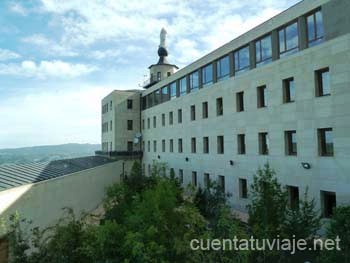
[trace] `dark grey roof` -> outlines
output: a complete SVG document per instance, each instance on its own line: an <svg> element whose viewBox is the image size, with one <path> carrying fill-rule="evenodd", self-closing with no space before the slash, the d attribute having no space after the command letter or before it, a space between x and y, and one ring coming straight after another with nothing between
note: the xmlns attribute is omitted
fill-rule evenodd
<svg viewBox="0 0 350 263"><path fill-rule="evenodd" d="M89 156L85 157L70 159L58 160L47 162L34 163L18 164L10 164L0 165L0 191L11 188L26 184L39 182L66 175L92 168L109 163L115 161L101 156Z"/></svg>

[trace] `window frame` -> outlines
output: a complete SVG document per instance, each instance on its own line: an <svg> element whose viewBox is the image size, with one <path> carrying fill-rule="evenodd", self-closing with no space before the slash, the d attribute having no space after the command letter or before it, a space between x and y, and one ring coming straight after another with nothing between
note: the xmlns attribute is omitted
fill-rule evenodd
<svg viewBox="0 0 350 263"><path fill-rule="evenodd" d="M319 156L324 157L333 157L334 155L334 141L333 128L319 128L318 130L317 128L318 138L318 148ZM332 146L331 151L328 151L327 147L326 132L332 132L332 143L331 141Z"/></svg>
<svg viewBox="0 0 350 263"><path fill-rule="evenodd" d="M284 104L288 103L292 103L295 102L296 91L295 86L295 82L294 77L290 77L282 80L283 94L283 102ZM291 94L291 82L293 83L294 95L293 99L292 97Z"/></svg>
<svg viewBox="0 0 350 263"><path fill-rule="evenodd" d="M269 63L272 62L272 34L270 33L261 37L254 42L255 50L255 61L256 67L260 67L261 66ZM271 52L271 56L266 58L263 58L263 50L262 41L267 38L270 38L270 44ZM259 58L258 60L257 44L258 42L259 44Z"/></svg>
<svg viewBox="0 0 350 263"><path fill-rule="evenodd" d="M324 41L325 36L324 31L324 20L323 13L321 8L319 8L317 9L312 11L305 15L306 24L306 28L307 42L308 47L312 47L319 44L323 43ZM323 34L322 36L318 36L319 31L317 25L317 19L316 14L319 12L321 14L322 20ZM313 24L314 38L310 39L309 30L309 23L308 18L312 16L313 18Z"/></svg>
<svg viewBox="0 0 350 263"><path fill-rule="evenodd" d="M297 146L297 134L296 130L287 130L289 131L285 131L285 154L288 156L297 156L298 149ZM295 150L293 145L294 144L293 139L293 138L293 134L295 137Z"/></svg>
<svg viewBox="0 0 350 263"><path fill-rule="evenodd" d="M249 70L250 68L250 51L249 44L244 46L243 46L238 49L234 51L234 70L235 74L237 74L245 72ZM247 49L248 53L248 65L241 67L241 52L246 49Z"/></svg>
<svg viewBox="0 0 350 263"><path fill-rule="evenodd" d="M201 68L202 72L202 78L201 83L203 87L207 86L211 84L213 84L214 80L214 70L213 63L210 63L206 65ZM211 80L207 80L207 74L206 69L210 67L211 69Z"/></svg>
<svg viewBox="0 0 350 263"><path fill-rule="evenodd" d="M300 43L299 35L300 27L297 19L292 21L282 26L277 30L278 38L278 53L280 58L287 57L285 56L291 55L297 53L300 49ZM287 47L286 29L295 24L296 24L297 34L297 46L289 49ZM283 34L284 44L284 51L281 51L281 46L280 31L284 30Z"/></svg>
<svg viewBox="0 0 350 263"><path fill-rule="evenodd" d="M216 60L216 64L217 68L216 67L217 77L217 81L219 81L224 80L229 78L230 74L230 59L228 54L227 54ZM226 74L222 75L221 75L223 71L222 62L225 60L223 59L227 59L228 61L228 72Z"/></svg>
<svg viewBox="0 0 350 263"><path fill-rule="evenodd" d="M199 70L196 70L189 74L189 91L191 92L199 90ZM197 75L197 86L194 86L195 81L194 76L195 75Z"/></svg>

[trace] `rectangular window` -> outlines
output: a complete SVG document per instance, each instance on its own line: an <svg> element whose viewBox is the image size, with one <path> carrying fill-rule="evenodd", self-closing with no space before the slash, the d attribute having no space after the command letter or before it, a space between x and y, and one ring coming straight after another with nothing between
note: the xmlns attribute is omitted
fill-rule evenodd
<svg viewBox="0 0 350 263"><path fill-rule="evenodd" d="M166 150L166 144L164 138L162 141L162 152L165 152Z"/></svg>
<svg viewBox="0 0 350 263"><path fill-rule="evenodd" d="M196 153L196 138L192 137L194 138L191 138L191 151L192 153Z"/></svg>
<svg viewBox="0 0 350 263"><path fill-rule="evenodd" d="M333 137L333 133L332 128L324 128L322 129L318 129L319 155L322 156L333 156L334 154Z"/></svg>
<svg viewBox="0 0 350 263"><path fill-rule="evenodd" d="M216 101L216 110L217 116L219 116L223 115L223 99L221 98L217 98Z"/></svg>
<svg viewBox="0 0 350 263"><path fill-rule="evenodd" d="M148 141L147 144L147 149L149 153L150 151L150 141Z"/></svg>
<svg viewBox="0 0 350 263"><path fill-rule="evenodd" d="M153 143L153 151L156 152L157 152L157 141L154 140Z"/></svg>
<svg viewBox="0 0 350 263"><path fill-rule="evenodd" d="M198 90L199 86L199 78L198 71L194 71L196 72L191 73L189 76L190 92L192 92Z"/></svg>
<svg viewBox="0 0 350 263"><path fill-rule="evenodd" d="M169 112L169 125L173 125L173 112L171 112L173 111Z"/></svg>
<svg viewBox="0 0 350 263"><path fill-rule="evenodd" d="M202 68L202 85L205 86L213 83L213 65L211 64L208 65Z"/></svg>
<svg viewBox="0 0 350 263"><path fill-rule="evenodd" d="M133 100L132 99L128 99L127 102L127 109L132 109L133 107Z"/></svg>
<svg viewBox="0 0 350 263"><path fill-rule="evenodd" d="M266 132L262 132L264 133L259 133L259 154L262 155L268 155L269 153L269 142L268 133Z"/></svg>
<svg viewBox="0 0 350 263"><path fill-rule="evenodd" d="M290 131L285 131L285 149L286 155L297 155L297 144L296 131L294 130Z"/></svg>
<svg viewBox="0 0 350 263"><path fill-rule="evenodd" d="M127 130L133 130L133 120L127 120Z"/></svg>
<svg viewBox="0 0 350 263"><path fill-rule="evenodd" d="M160 81L161 79L161 72L157 72L157 81Z"/></svg>
<svg viewBox="0 0 350 263"><path fill-rule="evenodd" d="M161 100L160 95L160 90L159 89L155 91L154 94L154 105L156 105L160 104Z"/></svg>
<svg viewBox="0 0 350 263"><path fill-rule="evenodd" d="M294 78L283 79L283 102L286 103L294 102L295 100L295 93Z"/></svg>
<svg viewBox="0 0 350 263"><path fill-rule="evenodd" d="M182 123L182 110L180 109L178 109L178 123Z"/></svg>
<svg viewBox="0 0 350 263"><path fill-rule="evenodd" d="M279 49L280 57L283 57L294 53L298 51L299 49L298 25L296 21L295 23L289 25L279 30Z"/></svg>
<svg viewBox="0 0 350 263"><path fill-rule="evenodd" d="M219 154L223 154L224 152L224 136L217 136L217 153Z"/></svg>
<svg viewBox="0 0 350 263"><path fill-rule="evenodd" d="M266 64L272 61L272 47L271 34L260 39L255 42L256 56L256 66L258 67L262 65Z"/></svg>
<svg viewBox="0 0 350 263"><path fill-rule="evenodd" d="M245 134L238 134L237 137L237 145L238 149L237 149L238 154L245 154L246 152L245 138Z"/></svg>
<svg viewBox="0 0 350 263"><path fill-rule="evenodd" d="M257 107L260 108L267 107L267 89L265 85L263 86L257 87Z"/></svg>
<svg viewBox="0 0 350 263"><path fill-rule="evenodd" d="M110 131L112 131L112 121L110 121Z"/></svg>
<svg viewBox="0 0 350 263"><path fill-rule="evenodd" d="M112 110L112 106L113 102L111 101L110 101L110 110Z"/></svg>
<svg viewBox="0 0 350 263"><path fill-rule="evenodd" d="M154 94L152 93L148 95L147 96L147 102L148 108L153 106L154 99L152 98L154 98Z"/></svg>
<svg viewBox="0 0 350 263"><path fill-rule="evenodd" d="M311 47L316 45L322 43L324 39L324 35L323 18L321 10L319 10L314 13L308 16L307 19L307 24L308 42L308 46Z"/></svg>
<svg viewBox="0 0 350 263"><path fill-rule="evenodd" d="M225 177L221 175L219 175L218 178L218 185L220 189L224 194L225 192Z"/></svg>
<svg viewBox="0 0 350 263"><path fill-rule="evenodd" d="M323 217L328 218L332 217L333 213L334 213L334 209L336 206L336 194L335 192L321 191L321 199L322 215Z"/></svg>
<svg viewBox="0 0 350 263"><path fill-rule="evenodd" d="M292 209L297 209L299 206L299 188L294 186L287 186L288 200L289 207Z"/></svg>
<svg viewBox="0 0 350 263"><path fill-rule="evenodd" d="M203 153L207 154L208 152L209 154L209 137L203 137Z"/></svg>
<svg viewBox="0 0 350 263"><path fill-rule="evenodd" d="M190 111L191 117L191 121L194 121L196 118L195 105L191 105Z"/></svg>
<svg viewBox="0 0 350 263"><path fill-rule="evenodd" d="M176 82L174 82L169 85L170 93L170 99L175 99L177 95L176 88Z"/></svg>
<svg viewBox="0 0 350 263"><path fill-rule="evenodd" d="M127 144L127 150L128 152L132 152L133 150L133 142L132 141L128 141Z"/></svg>
<svg viewBox="0 0 350 263"><path fill-rule="evenodd" d="M154 116L153 119L153 128L156 128L156 116Z"/></svg>
<svg viewBox="0 0 350 263"><path fill-rule="evenodd" d="M247 46L240 49L235 52L234 51L235 69L236 74L242 72L249 70L250 66L249 47L250 46Z"/></svg>
<svg viewBox="0 0 350 263"><path fill-rule="evenodd" d="M150 118L147 118L147 128L150 129Z"/></svg>
<svg viewBox="0 0 350 263"><path fill-rule="evenodd" d="M162 117L162 126L165 126L165 115L163 112Z"/></svg>
<svg viewBox="0 0 350 263"><path fill-rule="evenodd" d="M168 87L163 87L161 90L161 98L162 102L168 101L169 99L169 94Z"/></svg>
<svg viewBox="0 0 350 263"><path fill-rule="evenodd" d="M178 152L181 153L183 152L183 148L182 139L178 139Z"/></svg>
<svg viewBox="0 0 350 263"><path fill-rule="evenodd" d="M247 180L245 179L240 178L239 181L239 192L240 198L245 199L249 198L248 197L248 193Z"/></svg>
<svg viewBox="0 0 350 263"><path fill-rule="evenodd" d="M173 152L173 139L170 139L169 144L169 152Z"/></svg>
<svg viewBox="0 0 350 263"><path fill-rule="evenodd" d="M181 169L179 169L179 180L180 184L183 184L183 170Z"/></svg>
<svg viewBox="0 0 350 263"><path fill-rule="evenodd" d="M329 68L325 68L323 69L322 69L315 71L315 77L316 91L316 95L317 97L322 96L330 95L330 83Z"/></svg>
<svg viewBox="0 0 350 263"><path fill-rule="evenodd" d="M203 102L202 105L202 118L204 119L208 118L208 102Z"/></svg>
<svg viewBox="0 0 350 263"><path fill-rule="evenodd" d="M142 123L142 128L144 131L145 127L145 120L143 118Z"/></svg>
<svg viewBox="0 0 350 263"><path fill-rule="evenodd" d="M196 187L197 185L197 172L193 171L192 174L192 185Z"/></svg>
<svg viewBox="0 0 350 263"><path fill-rule="evenodd" d="M187 92L187 78L185 77L181 79L180 78L179 84L180 96L182 96L186 94Z"/></svg>
<svg viewBox="0 0 350 263"><path fill-rule="evenodd" d="M229 77L230 69L229 56L225 56L217 61L217 81L225 79Z"/></svg>
<svg viewBox="0 0 350 263"><path fill-rule="evenodd" d="M145 141L142 141L142 151L145 151Z"/></svg>
<svg viewBox="0 0 350 263"><path fill-rule="evenodd" d="M210 177L209 173L204 173L203 181L204 185L204 186L207 190L210 186Z"/></svg>
<svg viewBox="0 0 350 263"><path fill-rule="evenodd" d="M241 112L244 111L244 93L243 91L241 92L237 92L236 95L236 108L237 112Z"/></svg>

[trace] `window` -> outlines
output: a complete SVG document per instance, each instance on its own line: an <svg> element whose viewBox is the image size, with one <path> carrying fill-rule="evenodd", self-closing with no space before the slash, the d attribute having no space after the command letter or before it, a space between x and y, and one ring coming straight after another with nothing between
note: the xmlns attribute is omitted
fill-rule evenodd
<svg viewBox="0 0 350 263"><path fill-rule="evenodd" d="M142 123L142 128L144 131L145 127L145 120L143 118Z"/></svg>
<svg viewBox="0 0 350 263"><path fill-rule="evenodd" d="M156 128L156 116L154 116L153 119L153 128Z"/></svg>
<svg viewBox="0 0 350 263"><path fill-rule="evenodd" d="M297 209L299 206L299 188L294 186L287 186L288 199L289 207L293 209Z"/></svg>
<svg viewBox="0 0 350 263"><path fill-rule="evenodd" d="M110 110L112 110L112 106L113 102L111 101L110 101Z"/></svg>
<svg viewBox="0 0 350 263"><path fill-rule="evenodd" d="M165 114L162 114L162 126L165 126Z"/></svg>
<svg viewBox="0 0 350 263"><path fill-rule="evenodd" d="M160 90L159 89L155 91L154 94L154 105L156 105L160 104L161 100L160 94Z"/></svg>
<svg viewBox="0 0 350 263"><path fill-rule="evenodd" d="M286 155L297 155L297 144L296 131L294 130L292 131L285 131L285 149Z"/></svg>
<svg viewBox="0 0 350 263"><path fill-rule="evenodd" d="M220 189L224 194L225 192L225 177L221 175L219 175L218 178L218 185Z"/></svg>
<svg viewBox="0 0 350 263"><path fill-rule="evenodd" d="M322 129L318 129L319 153L320 156L332 156L334 155L333 142L333 133L332 128L324 128Z"/></svg>
<svg viewBox="0 0 350 263"><path fill-rule="evenodd" d="M145 151L145 141L142 141L142 151Z"/></svg>
<svg viewBox="0 0 350 263"><path fill-rule="evenodd" d="M176 93L176 82L174 82L169 85L170 93L170 99L175 99L177 94Z"/></svg>
<svg viewBox="0 0 350 263"><path fill-rule="evenodd" d="M213 83L213 65L211 64L208 65L202 68L202 85L205 86Z"/></svg>
<svg viewBox="0 0 350 263"><path fill-rule="evenodd" d="M110 121L110 131L112 131L112 121Z"/></svg>
<svg viewBox="0 0 350 263"><path fill-rule="evenodd" d="M169 152L173 152L173 139L170 139L169 144Z"/></svg>
<svg viewBox="0 0 350 263"><path fill-rule="evenodd" d="M240 72L242 72L247 71L250 67L249 47L249 45L238 50L234 53L235 69L236 74Z"/></svg>
<svg viewBox="0 0 350 263"><path fill-rule="evenodd" d="M204 173L203 184L204 182L204 187L208 189L210 186L210 177L209 173Z"/></svg>
<svg viewBox="0 0 350 263"><path fill-rule="evenodd" d="M219 116L223 115L223 99L221 98L217 98L216 101L216 106L217 116Z"/></svg>
<svg viewBox="0 0 350 263"><path fill-rule="evenodd" d="M147 102L148 108L153 106L153 100L154 94L152 93L150 94L148 94L147 97Z"/></svg>
<svg viewBox="0 0 350 263"><path fill-rule="evenodd" d="M238 134L237 137L238 154L245 154L246 152L245 138L245 134Z"/></svg>
<svg viewBox="0 0 350 263"><path fill-rule="evenodd" d="M224 136L217 136L217 153L219 154L223 154L224 152Z"/></svg>
<svg viewBox="0 0 350 263"><path fill-rule="evenodd" d="M133 120L127 120L127 130L133 130Z"/></svg>
<svg viewBox="0 0 350 263"><path fill-rule="evenodd" d="M307 17L307 24L308 42L308 46L310 47L314 46L323 42L324 35L323 20L321 9L312 14Z"/></svg>
<svg viewBox="0 0 350 263"><path fill-rule="evenodd" d="M114 151L113 150L112 144L113 145L111 141L110 144L110 151Z"/></svg>
<svg viewBox="0 0 350 263"><path fill-rule="evenodd" d="M157 72L157 81L160 81L161 79L161 72Z"/></svg>
<svg viewBox="0 0 350 263"><path fill-rule="evenodd" d="M183 170L181 169L179 169L179 180L182 185L183 183Z"/></svg>
<svg viewBox="0 0 350 263"><path fill-rule="evenodd" d="M268 155L269 153L269 142L268 133L264 132L260 133L259 134L259 154L262 155Z"/></svg>
<svg viewBox="0 0 350 263"><path fill-rule="evenodd" d="M173 125L173 112L171 112L173 111L169 112L169 125Z"/></svg>
<svg viewBox="0 0 350 263"><path fill-rule="evenodd" d="M208 117L208 102L203 102L202 105L202 115L203 119L209 118Z"/></svg>
<svg viewBox="0 0 350 263"><path fill-rule="evenodd" d="M195 105L191 105L190 111L191 117L191 121L194 121L196 118Z"/></svg>
<svg viewBox="0 0 350 263"><path fill-rule="evenodd" d="M182 96L186 94L187 92L187 78L185 77L181 79L180 78L179 84L180 96Z"/></svg>
<svg viewBox="0 0 350 263"><path fill-rule="evenodd" d="M294 78L290 78L283 80L283 102L286 103L294 102L295 100L295 93Z"/></svg>
<svg viewBox="0 0 350 263"><path fill-rule="evenodd" d="M150 118L147 118L147 128L150 129Z"/></svg>
<svg viewBox="0 0 350 263"><path fill-rule="evenodd" d="M149 153L150 151L150 141L148 141L147 144L147 149Z"/></svg>
<svg viewBox="0 0 350 263"><path fill-rule="evenodd" d="M168 78L171 74L171 72L167 72L167 73Z"/></svg>
<svg viewBox="0 0 350 263"><path fill-rule="evenodd" d="M334 209L336 206L336 194L335 192L321 191L321 201L322 213L323 217L329 218L333 215Z"/></svg>
<svg viewBox="0 0 350 263"><path fill-rule="evenodd" d="M265 85L263 86L261 86L257 88L257 107L260 108L267 107L267 89Z"/></svg>
<svg viewBox="0 0 350 263"><path fill-rule="evenodd" d="M162 102L168 101L169 100L169 96L168 87L163 87L161 90L161 98Z"/></svg>
<svg viewBox="0 0 350 263"><path fill-rule="evenodd" d="M240 112L244 111L244 93L243 91L241 92L236 93L236 108L237 112Z"/></svg>
<svg viewBox="0 0 350 263"><path fill-rule="evenodd" d="M166 147L164 138L162 141L162 152L165 152Z"/></svg>
<svg viewBox="0 0 350 263"><path fill-rule="evenodd" d="M192 153L196 153L196 138L192 137L194 138L191 138L191 151Z"/></svg>
<svg viewBox="0 0 350 263"><path fill-rule="evenodd" d="M153 142L153 151L156 152L157 152L157 142L155 139Z"/></svg>
<svg viewBox="0 0 350 263"><path fill-rule="evenodd" d="M322 69L315 71L316 93L316 96L323 96L330 95L330 85L329 68L325 68L323 69Z"/></svg>
<svg viewBox="0 0 350 263"><path fill-rule="evenodd" d="M196 71L189 75L190 92L197 90L198 90L199 86L199 80L198 71Z"/></svg>
<svg viewBox="0 0 350 263"><path fill-rule="evenodd" d="M245 179L240 178L239 181L239 192L240 198L245 199L249 198L248 197L248 193L247 180Z"/></svg>
<svg viewBox="0 0 350 263"><path fill-rule="evenodd" d="M127 109L132 109L133 107L133 100L132 99L128 99L127 102Z"/></svg>
<svg viewBox="0 0 350 263"><path fill-rule="evenodd" d="M269 35L262 38L260 39L255 42L256 56L256 66L258 67L262 65L266 64L272 61L272 46L271 35Z"/></svg>
<svg viewBox="0 0 350 263"><path fill-rule="evenodd" d="M193 186L197 186L197 172L193 171L192 174L192 184Z"/></svg>
<svg viewBox="0 0 350 263"><path fill-rule="evenodd" d="M178 109L178 123L182 123L182 110L180 109Z"/></svg>
<svg viewBox="0 0 350 263"><path fill-rule="evenodd" d="M298 35L298 26L297 22L294 23L289 25L279 30L279 49L280 57L286 56L294 53L298 51L298 44L299 40Z"/></svg>
<svg viewBox="0 0 350 263"><path fill-rule="evenodd" d="M217 80L220 80L228 78L229 76L230 69L229 56L225 56L217 61Z"/></svg>
<svg viewBox="0 0 350 263"><path fill-rule="evenodd" d="M203 153L209 153L209 137L203 137Z"/></svg>
<svg viewBox="0 0 350 263"><path fill-rule="evenodd" d="M133 150L133 142L132 141L128 141L127 144L127 150L128 152L132 152Z"/></svg>
<svg viewBox="0 0 350 263"><path fill-rule="evenodd" d="M180 153L184 152L183 151L182 139L178 139L178 152Z"/></svg>

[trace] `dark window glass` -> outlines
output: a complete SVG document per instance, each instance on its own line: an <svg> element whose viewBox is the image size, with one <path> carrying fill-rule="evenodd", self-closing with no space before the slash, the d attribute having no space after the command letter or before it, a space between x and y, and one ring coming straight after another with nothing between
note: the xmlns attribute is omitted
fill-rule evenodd
<svg viewBox="0 0 350 263"><path fill-rule="evenodd" d="M197 186L197 172L194 172L193 170L192 175L192 184L193 186Z"/></svg>
<svg viewBox="0 0 350 263"><path fill-rule="evenodd" d="M132 99L128 99L127 102L127 109L132 109L133 107L133 100Z"/></svg>
<svg viewBox="0 0 350 263"><path fill-rule="evenodd" d="M166 145L165 140L162 140L162 152L165 152Z"/></svg>
<svg viewBox="0 0 350 263"><path fill-rule="evenodd" d="M294 186L287 186L288 198L289 207L292 209L297 209L299 206L299 188Z"/></svg>
<svg viewBox="0 0 350 263"><path fill-rule="evenodd" d="M262 133L259 133L259 154L262 155L268 155L269 153L269 142L268 133L264 133L266 132Z"/></svg>
<svg viewBox="0 0 350 263"><path fill-rule="evenodd" d="M183 183L183 170L181 169L179 169L179 181L182 185Z"/></svg>
<svg viewBox="0 0 350 263"><path fill-rule="evenodd" d="M127 120L127 129L129 130L133 130L133 120Z"/></svg>
<svg viewBox="0 0 350 263"><path fill-rule="evenodd" d="M154 105L158 105L161 101L160 100L160 90L156 90L154 93Z"/></svg>
<svg viewBox="0 0 350 263"><path fill-rule="evenodd" d="M269 35L255 42L256 52L256 66L260 66L268 63L272 61L272 48L271 35Z"/></svg>
<svg viewBox="0 0 350 263"><path fill-rule="evenodd" d="M209 137L203 137L203 153L209 153Z"/></svg>
<svg viewBox="0 0 350 263"><path fill-rule="evenodd" d="M195 105L191 105L190 111L191 117L191 121L194 121L196 118Z"/></svg>
<svg viewBox="0 0 350 263"><path fill-rule="evenodd" d="M309 47L322 43L324 39L324 35L323 20L322 13L320 10L312 14L307 17L307 23L308 39L308 43Z"/></svg>
<svg viewBox="0 0 350 263"><path fill-rule="evenodd" d="M169 125L172 125L173 123L173 112L169 112Z"/></svg>
<svg viewBox="0 0 350 263"><path fill-rule="evenodd" d="M207 187L207 190L210 186L210 177L209 173L204 173L204 185L206 189Z"/></svg>
<svg viewBox="0 0 350 263"><path fill-rule="evenodd" d="M165 126L165 114L162 114L162 126Z"/></svg>
<svg viewBox="0 0 350 263"><path fill-rule="evenodd" d="M219 154L223 154L224 152L224 136L217 136L217 153Z"/></svg>
<svg viewBox="0 0 350 263"><path fill-rule="evenodd" d="M183 152L183 148L182 139L178 139L178 152L181 153Z"/></svg>
<svg viewBox="0 0 350 263"><path fill-rule="evenodd" d="M152 107L154 104L153 105L154 101L154 94L152 93L148 95L147 96L147 103L148 107Z"/></svg>
<svg viewBox="0 0 350 263"><path fill-rule="evenodd" d="M294 78L290 78L283 80L283 102L285 103L294 102L295 100L295 91Z"/></svg>
<svg viewBox="0 0 350 263"><path fill-rule="evenodd" d="M170 139L169 144L169 151L172 152L173 152L173 139Z"/></svg>
<svg viewBox="0 0 350 263"><path fill-rule="evenodd" d="M180 96L182 96L186 94L187 92L187 78L185 77L181 79L180 79L179 83L180 89L179 87L180 91Z"/></svg>
<svg viewBox="0 0 350 263"><path fill-rule="evenodd" d="M265 85L263 86L261 86L257 88L257 107L260 108L267 107L267 89Z"/></svg>
<svg viewBox="0 0 350 263"><path fill-rule="evenodd" d="M133 142L132 141L128 141L127 144L127 150L128 152L132 152L133 150Z"/></svg>
<svg viewBox="0 0 350 263"><path fill-rule="evenodd" d="M148 141L147 144L147 149L149 153L150 151L150 141Z"/></svg>
<svg viewBox="0 0 350 263"><path fill-rule="evenodd" d="M225 79L229 77L230 68L229 63L229 56L225 56L217 61L217 80L220 80Z"/></svg>
<svg viewBox="0 0 350 263"><path fill-rule="evenodd" d="M203 102L202 105L202 117L203 119L208 118L208 102Z"/></svg>
<svg viewBox="0 0 350 263"><path fill-rule="evenodd" d="M161 72L157 72L157 81L160 81L161 79Z"/></svg>
<svg viewBox="0 0 350 263"><path fill-rule="evenodd" d="M240 198L244 199L248 198L248 193L247 180L245 179L241 179L240 177L239 182L239 190Z"/></svg>
<svg viewBox="0 0 350 263"><path fill-rule="evenodd" d="M170 99L172 99L176 98L176 82L174 82L169 85L170 93Z"/></svg>
<svg viewBox="0 0 350 263"><path fill-rule="evenodd" d="M163 87L161 91L162 102L168 101L169 100L169 96L168 87Z"/></svg>
<svg viewBox="0 0 350 263"><path fill-rule="evenodd" d="M321 156L332 156L334 155L333 140L333 133L332 128L325 128L321 129L318 129L319 150L320 157Z"/></svg>
<svg viewBox="0 0 350 263"><path fill-rule="evenodd" d="M238 154L244 154L246 153L245 138L245 134L238 134L237 137Z"/></svg>
<svg viewBox="0 0 350 263"><path fill-rule="evenodd" d="M249 69L250 65L249 50L249 46L242 48L237 51L234 53L235 65L235 70L236 74L240 72L243 72Z"/></svg>
<svg viewBox="0 0 350 263"><path fill-rule="evenodd" d="M147 118L147 128L150 129L150 118Z"/></svg>
<svg viewBox="0 0 350 263"><path fill-rule="evenodd" d="M221 98L217 98L216 100L217 112L217 116L219 116L223 115L223 99Z"/></svg>
<svg viewBox="0 0 350 263"><path fill-rule="evenodd" d="M153 143L153 151L156 152L157 152L157 141L154 140Z"/></svg>
<svg viewBox="0 0 350 263"><path fill-rule="evenodd" d="M297 144L296 131L286 131L285 134L285 143L286 155L297 155Z"/></svg>
<svg viewBox="0 0 350 263"><path fill-rule="evenodd" d="M330 95L330 83L329 68L325 68L323 69L317 70L315 73L316 91L316 96L321 96Z"/></svg>
<svg viewBox="0 0 350 263"><path fill-rule="evenodd" d="M328 218L332 217L333 213L334 213L334 209L336 206L336 193L334 192L321 191L322 212L323 217Z"/></svg>
<svg viewBox="0 0 350 263"><path fill-rule="evenodd" d="M204 86L210 84L214 83L213 82L213 65L211 64L208 65L202 68L202 85Z"/></svg>
<svg viewBox="0 0 350 263"><path fill-rule="evenodd" d="M221 175L219 175L218 178L218 185L220 189L224 194L225 192L225 177Z"/></svg>
<svg viewBox="0 0 350 263"><path fill-rule="evenodd" d="M190 89L191 92L197 90L198 90L199 86L199 82L198 71L197 71L193 72L193 73L189 75Z"/></svg>
<svg viewBox="0 0 350 263"><path fill-rule="evenodd" d="M154 116L153 119L153 128L156 128L156 116Z"/></svg>
<svg viewBox="0 0 350 263"><path fill-rule="evenodd" d="M178 109L178 123L182 123L182 110L180 109Z"/></svg>
<svg viewBox="0 0 350 263"><path fill-rule="evenodd" d="M299 47L298 28L298 26L297 22L294 23L285 27L280 30L279 31L279 45L280 57L281 57L292 54L298 51Z"/></svg>
<svg viewBox="0 0 350 263"><path fill-rule="evenodd" d="M243 91L241 92L236 93L236 106L237 112L241 112L244 111L244 93Z"/></svg>
<svg viewBox="0 0 350 263"><path fill-rule="evenodd" d="M196 153L196 138L191 138L191 151L192 153Z"/></svg>

